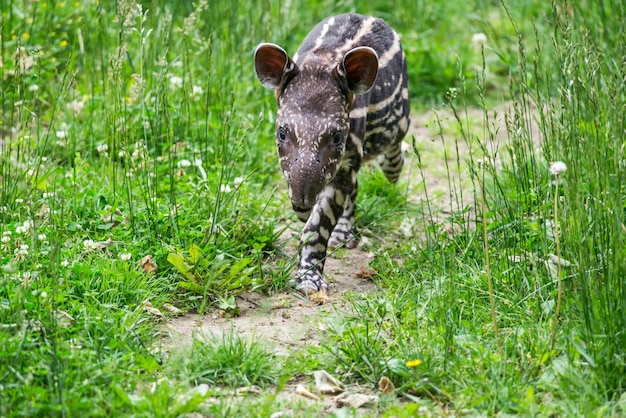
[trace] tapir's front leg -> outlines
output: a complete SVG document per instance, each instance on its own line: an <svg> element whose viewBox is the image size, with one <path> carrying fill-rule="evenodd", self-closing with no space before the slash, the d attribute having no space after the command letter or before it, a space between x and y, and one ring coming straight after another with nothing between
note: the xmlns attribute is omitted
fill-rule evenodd
<svg viewBox="0 0 626 418"><path fill-rule="evenodd" d="M346 198L350 193L350 185L344 183L344 187L340 187L341 182L333 182L325 187L320 194L315 205L312 210L301 235L299 254L299 267L296 275L292 282L298 290L306 294L317 291L327 291L328 287L323 275L323 271L329 238L338 220L344 211Z"/></svg>

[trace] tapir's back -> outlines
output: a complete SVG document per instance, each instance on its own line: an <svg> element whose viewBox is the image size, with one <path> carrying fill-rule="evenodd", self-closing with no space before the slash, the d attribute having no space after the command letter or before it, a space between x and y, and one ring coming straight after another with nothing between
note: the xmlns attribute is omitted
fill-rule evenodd
<svg viewBox="0 0 626 418"><path fill-rule="evenodd" d="M331 68L338 64L346 52L356 47L363 46L370 47L376 51L379 61L378 75L375 84L368 93L356 96L350 113L352 138L362 142L365 161L380 153L383 148L401 141L408 129L409 121L409 101L407 84L408 80L405 55L402 50L399 37L382 19L356 14L345 14L328 18L316 25L307 36L293 58L298 66L305 67L309 61L319 65L320 57Z"/></svg>

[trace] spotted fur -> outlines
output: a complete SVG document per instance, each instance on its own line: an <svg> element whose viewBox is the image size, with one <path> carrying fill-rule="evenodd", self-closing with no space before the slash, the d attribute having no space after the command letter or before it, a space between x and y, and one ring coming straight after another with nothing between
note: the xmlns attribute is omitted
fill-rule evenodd
<svg viewBox="0 0 626 418"><path fill-rule="evenodd" d="M409 125L409 102L407 84L406 60L397 34L381 19L354 14L345 14L325 19L313 28L292 58L279 46L267 43L260 44L255 51L255 70L262 85L275 91L278 107L276 122L276 140L281 168L288 184L292 206L298 218L306 223L300 237L299 266L292 284L305 293L328 289L322 272L327 249L343 245L352 249L358 244L353 230L357 195L357 173L363 163L377 156L379 164L390 183L398 180L404 161L401 144Z"/></svg>

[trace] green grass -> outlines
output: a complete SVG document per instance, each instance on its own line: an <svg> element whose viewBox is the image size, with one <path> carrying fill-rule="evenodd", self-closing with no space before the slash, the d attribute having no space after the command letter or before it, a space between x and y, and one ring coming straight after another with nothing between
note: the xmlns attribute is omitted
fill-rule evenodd
<svg viewBox="0 0 626 418"><path fill-rule="evenodd" d="M195 412L212 416L266 416L289 409L296 417L328 414L322 405L278 397L274 392L323 368L347 383L374 391L381 376L389 377L398 389L367 411L370 416L412 416L429 411L436 415L620 416L626 413L626 285L624 123L622 109L626 108L624 6L620 1L432 2L391 1L171 2L164 1L60 2L6 0L0 10L0 336L0 416L178 416ZM356 222L372 253L378 291L346 297L344 308L322 316L326 332L321 346L296 349L286 357L276 356L269 346L231 334L189 341L189 347L169 353L160 351L161 319L145 307L173 304L188 312L239 314L234 301L244 290L270 294L285 292L295 259L286 254L281 233L293 223L273 144L274 98L255 79L251 54L260 41L276 42L293 54L310 28L325 16L350 11L382 16L400 33L409 63L410 91L414 111L431 115L430 138L416 138L409 153L411 180L390 188L378 169L366 167L360 177L360 205ZM500 133L491 106L508 102L505 141L495 141ZM232 390L247 385L261 385L261 393L233 401ZM550 173L550 162L563 161L569 168L557 176ZM448 200L451 209L442 213L441 202Z"/></svg>

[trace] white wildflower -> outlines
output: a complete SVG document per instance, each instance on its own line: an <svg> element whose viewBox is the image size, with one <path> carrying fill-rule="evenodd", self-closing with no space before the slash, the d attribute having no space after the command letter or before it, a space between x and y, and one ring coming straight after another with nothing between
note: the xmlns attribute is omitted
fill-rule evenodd
<svg viewBox="0 0 626 418"><path fill-rule="evenodd" d="M119 256L121 260L125 261L129 261L131 258L131 253L123 253Z"/></svg>
<svg viewBox="0 0 626 418"><path fill-rule="evenodd" d="M103 154L107 152L108 150L108 145L105 143L101 144L99 144L96 148L98 152L98 153Z"/></svg>
<svg viewBox="0 0 626 418"><path fill-rule="evenodd" d="M32 84L34 85L29 86L28 90L31 92L35 92L39 90L39 86L36 84Z"/></svg>
<svg viewBox="0 0 626 418"><path fill-rule="evenodd" d="M220 187L220 192L225 193L230 193L231 191L231 187L227 184L221 184Z"/></svg>
<svg viewBox="0 0 626 418"><path fill-rule="evenodd" d="M54 196L54 192L44 192L42 196L44 199L48 199L53 197Z"/></svg>
<svg viewBox="0 0 626 418"><path fill-rule="evenodd" d="M47 241L47 237L45 233L44 235L43 233L38 235L38 240L43 241Z"/></svg>
<svg viewBox="0 0 626 418"><path fill-rule="evenodd" d="M62 260L60 263L61 266L64 267L68 267L69 265L69 261L67 260Z"/></svg>
<svg viewBox="0 0 626 418"><path fill-rule="evenodd" d="M31 229L33 225L32 221L26 220L22 225L18 225L15 229L15 232L18 234L24 234L28 233Z"/></svg>
<svg viewBox="0 0 626 418"><path fill-rule="evenodd" d="M58 130L60 131L56 131L56 135L57 139L62 140L67 138L68 134L69 133L65 130Z"/></svg>
<svg viewBox="0 0 626 418"><path fill-rule="evenodd" d="M191 166L192 164L189 160L183 159L184 160L180 160L177 164L178 168L186 168Z"/></svg>
<svg viewBox="0 0 626 418"><path fill-rule="evenodd" d="M458 95L458 91L456 87L450 87L446 93L446 98L449 100L447 101L452 101L456 99Z"/></svg>
<svg viewBox="0 0 626 418"><path fill-rule="evenodd" d="M5 243L5 244L10 242L11 241L11 237L8 235L4 235L0 238L0 242Z"/></svg>
<svg viewBox="0 0 626 418"><path fill-rule="evenodd" d="M47 293L46 291L42 291L40 294L41 298L44 299L47 297Z"/></svg>
<svg viewBox="0 0 626 418"><path fill-rule="evenodd" d="M549 165L549 170L551 175L558 176L567 170L567 166L564 162L560 161L555 161L557 162L550 162Z"/></svg>
<svg viewBox="0 0 626 418"><path fill-rule="evenodd" d="M235 177L233 181L233 183L235 186L239 186L240 185L244 182L244 178L242 177Z"/></svg>
<svg viewBox="0 0 626 418"><path fill-rule="evenodd" d="M18 247L20 248L16 248L14 252L17 260L20 261L24 260L28 255L29 251L29 247L27 244L23 244Z"/></svg>
<svg viewBox="0 0 626 418"><path fill-rule="evenodd" d="M194 100L197 101L204 92L203 88L199 86L195 85L192 88L192 95Z"/></svg>
<svg viewBox="0 0 626 418"><path fill-rule="evenodd" d="M175 76L170 76L169 80L170 86L170 88L176 89L180 89L183 85L183 80L181 77Z"/></svg>
<svg viewBox="0 0 626 418"><path fill-rule="evenodd" d="M96 248L96 243L92 240L85 240L83 243L84 247L88 250L92 250Z"/></svg>
<svg viewBox="0 0 626 418"><path fill-rule="evenodd" d="M74 115L77 115L81 113L85 105L84 101L74 100L66 104L66 108L74 113Z"/></svg>

